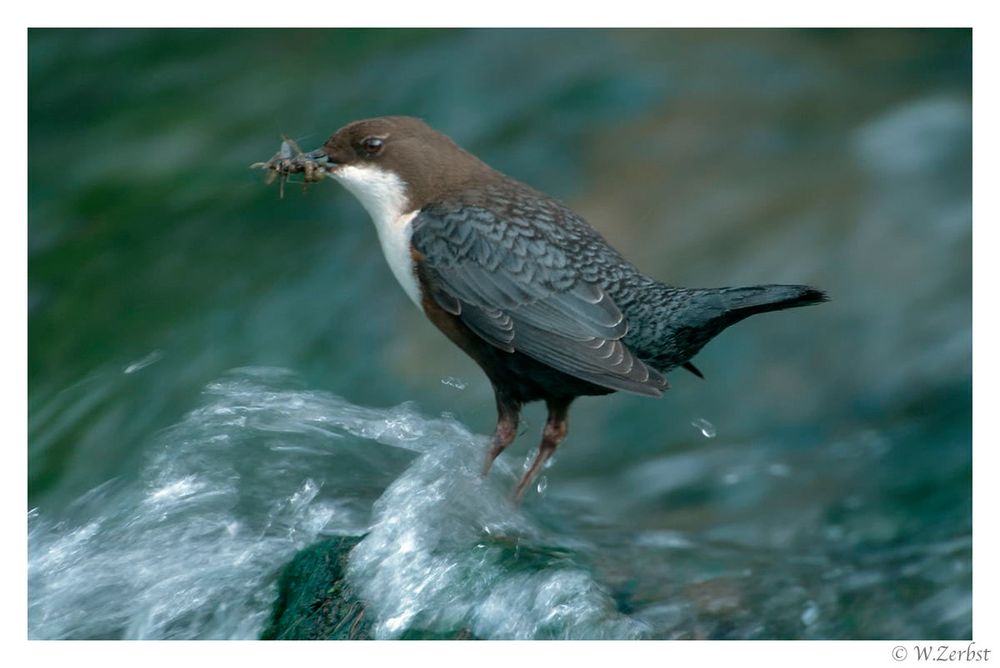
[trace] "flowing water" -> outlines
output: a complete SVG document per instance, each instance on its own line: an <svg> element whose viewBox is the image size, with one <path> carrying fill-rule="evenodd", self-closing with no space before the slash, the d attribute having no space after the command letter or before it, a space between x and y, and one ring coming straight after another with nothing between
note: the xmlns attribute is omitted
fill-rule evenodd
<svg viewBox="0 0 1000 668"><path fill-rule="evenodd" d="M297 552L329 536L362 537L347 559L346 579L367 607L376 638L466 629L479 638L857 638L971 636L971 38L966 31L32 31L29 42L29 636L36 638L253 638L267 626L280 572ZM412 309L384 266L372 228L361 208L331 183L278 195L245 167L270 155L281 131L310 150L344 121L384 112L421 115L500 168L568 201L649 274L684 286L804 281L830 291L831 304L742 322L707 347L696 361L708 380L677 372L663 401L621 395L581 399L571 414L570 436L520 508L509 500L524 459L532 455L544 414L530 408L518 440L485 481L477 475L494 415L483 375Z"/></svg>

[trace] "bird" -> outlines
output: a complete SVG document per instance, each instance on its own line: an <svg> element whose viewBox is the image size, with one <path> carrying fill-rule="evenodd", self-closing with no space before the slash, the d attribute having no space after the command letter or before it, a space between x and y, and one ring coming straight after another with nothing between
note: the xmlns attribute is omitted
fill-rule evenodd
<svg viewBox="0 0 1000 668"><path fill-rule="evenodd" d="M665 374L680 367L702 377L691 360L707 342L731 325L756 314L821 303L829 299L823 291L804 285L759 285L750 287L676 288L645 275L618 252L584 218L554 198L497 171L422 120L407 116L387 116L354 121L337 130L320 148L283 162L282 173L306 171L308 181L329 176L353 194L372 218L387 265L407 295L434 326L477 363L492 384L498 417L480 474L485 478L497 457L516 439L522 406L542 400L548 409L537 453L515 489L514 497L519 503L529 485L567 436L569 407L576 398L622 392L659 398L669 386Z"/></svg>

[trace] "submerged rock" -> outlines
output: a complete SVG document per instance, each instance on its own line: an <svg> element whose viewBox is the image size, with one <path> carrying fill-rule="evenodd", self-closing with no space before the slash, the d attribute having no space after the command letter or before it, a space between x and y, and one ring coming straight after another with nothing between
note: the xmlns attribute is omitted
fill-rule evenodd
<svg viewBox="0 0 1000 668"><path fill-rule="evenodd" d="M299 552L283 570L278 580L278 593L268 625L260 635L263 640L363 640L372 638L370 617L366 613L365 604L358 598L345 579L347 560L351 550L361 541L362 537L347 536L329 539L313 545ZM473 639L472 633L467 628L444 633L410 629L402 637L408 639Z"/></svg>
<svg viewBox="0 0 1000 668"><path fill-rule="evenodd" d="M347 558L351 549L360 541L361 537L338 537L315 544L299 552L283 570L278 580L278 594L269 624L261 634L261 639L281 640L352 639L370 639L370 631L363 604L356 598L344 579Z"/></svg>

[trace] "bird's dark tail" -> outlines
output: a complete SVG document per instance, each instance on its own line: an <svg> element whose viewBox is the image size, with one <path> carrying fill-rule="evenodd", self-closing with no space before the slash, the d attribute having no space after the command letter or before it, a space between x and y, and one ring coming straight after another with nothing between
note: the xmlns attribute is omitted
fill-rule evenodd
<svg viewBox="0 0 1000 668"><path fill-rule="evenodd" d="M689 361L706 343L730 326L752 315L821 303L829 300L824 292L807 286L793 285L763 285L754 287L702 289L681 289L662 286L662 303L666 304L663 321L668 324L664 332L650 348L652 353L646 356L655 368L665 371L678 366L683 366L696 375L702 375Z"/></svg>
<svg viewBox="0 0 1000 668"><path fill-rule="evenodd" d="M795 285L765 285L740 288L723 288L716 291L725 310L723 317L724 326L728 326L745 318L756 314L810 305L828 301L828 297L824 292L807 286Z"/></svg>

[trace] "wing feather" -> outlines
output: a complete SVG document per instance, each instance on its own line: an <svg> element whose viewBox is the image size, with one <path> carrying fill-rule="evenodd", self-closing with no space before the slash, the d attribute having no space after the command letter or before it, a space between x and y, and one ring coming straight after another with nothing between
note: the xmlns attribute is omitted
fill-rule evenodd
<svg viewBox="0 0 1000 668"><path fill-rule="evenodd" d="M666 386L664 376L637 358L622 341L628 331L627 319L608 293L597 283L585 280L576 272L558 238L539 238L539 231L525 221L505 219L488 207L444 204L426 206L414 220L411 242L421 256L433 300L448 312L457 316L479 337L505 352L520 352L561 371L600 386L658 397Z"/></svg>

